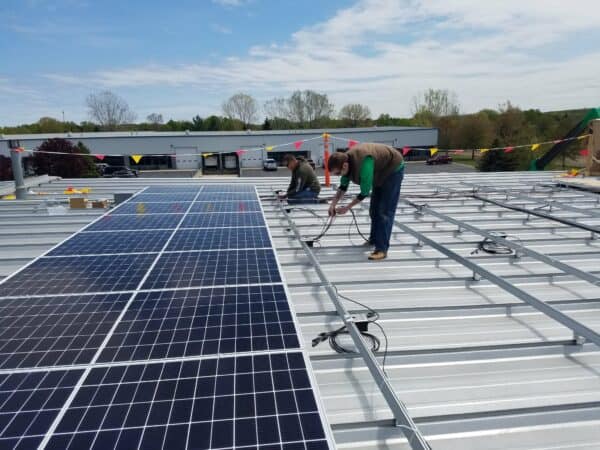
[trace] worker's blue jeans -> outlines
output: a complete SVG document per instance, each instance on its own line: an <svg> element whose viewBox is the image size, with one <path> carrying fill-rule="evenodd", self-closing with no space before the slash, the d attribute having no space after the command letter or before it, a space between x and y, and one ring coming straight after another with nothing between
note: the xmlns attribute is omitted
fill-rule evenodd
<svg viewBox="0 0 600 450"><path fill-rule="evenodd" d="M314 192L309 188L304 189L304 190L288 195L287 200L289 204L313 204L317 202L318 193Z"/></svg>
<svg viewBox="0 0 600 450"><path fill-rule="evenodd" d="M381 186L373 188L371 196L370 207L369 211L371 220L371 227L370 240L376 250L386 252L388 251L396 211L398 202L404 173L404 168L389 175Z"/></svg>

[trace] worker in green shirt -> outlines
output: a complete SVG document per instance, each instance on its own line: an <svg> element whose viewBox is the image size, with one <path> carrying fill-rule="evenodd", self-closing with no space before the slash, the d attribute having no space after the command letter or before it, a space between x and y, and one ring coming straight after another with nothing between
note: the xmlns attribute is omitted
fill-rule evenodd
<svg viewBox="0 0 600 450"><path fill-rule="evenodd" d="M287 199L289 204L314 203L318 203L318 196L320 192L320 184L316 175L313 169L305 159L300 159L291 154L286 154L283 159L283 162L292 173L290 183L286 193L278 197L281 199Z"/></svg>
<svg viewBox="0 0 600 450"><path fill-rule="evenodd" d="M336 152L329 158L328 165L329 171L335 175L341 175L340 186L329 208L329 215L344 214L371 194L370 206L371 230L368 244L373 246L374 250L369 256L369 260L381 260L386 258L388 250L404 172L404 161L400 152L394 148L383 144L365 143L355 146L346 152ZM360 186L360 193L346 206L337 207L338 203L342 198L347 190L350 181Z"/></svg>

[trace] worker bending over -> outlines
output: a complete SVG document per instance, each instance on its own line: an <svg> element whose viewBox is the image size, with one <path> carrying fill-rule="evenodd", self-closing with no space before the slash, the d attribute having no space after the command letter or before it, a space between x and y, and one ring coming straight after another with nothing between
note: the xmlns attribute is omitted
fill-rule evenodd
<svg viewBox="0 0 600 450"><path fill-rule="evenodd" d="M404 161L401 153L394 148L383 144L364 143L355 146L346 152L336 152L329 158L328 165L329 170L335 175L341 175L340 185L329 209L329 215L344 214L371 194L370 210L371 227L369 240L368 244L374 247L374 251L369 255L369 260L381 260L386 258L388 250L404 172ZM348 205L335 208L347 190L350 181L360 186L360 192Z"/></svg>
<svg viewBox="0 0 600 450"><path fill-rule="evenodd" d="M307 161L303 159L297 159L293 154L286 154L283 159L283 162L292 173L290 183L286 193L278 197L281 199L287 199L288 203L292 204L309 203L317 203L320 190L320 184L316 175L313 169Z"/></svg>

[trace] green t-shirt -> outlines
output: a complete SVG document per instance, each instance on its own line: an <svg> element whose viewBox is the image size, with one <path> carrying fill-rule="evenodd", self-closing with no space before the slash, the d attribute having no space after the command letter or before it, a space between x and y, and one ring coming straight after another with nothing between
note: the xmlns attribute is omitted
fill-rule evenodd
<svg viewBox="0 0 600 450"><path fill-rule="evenodd" d="M366 156L363 160L360 170L360 192L359 196L361 199L367 197L370 193L373 187L374 167L375 164L372 156ZM349 187L350 180L347 175L341 177L340 184L340 189L345 190ZM394 172L398 172L404 168L404 160L395 170Z"/></svg>

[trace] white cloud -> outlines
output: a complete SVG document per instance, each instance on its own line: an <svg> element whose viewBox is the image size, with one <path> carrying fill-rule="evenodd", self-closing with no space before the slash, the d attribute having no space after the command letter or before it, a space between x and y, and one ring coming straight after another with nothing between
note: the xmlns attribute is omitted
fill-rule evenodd
<svg viewBox="0 0 600 450"><path fill-rule="evenodd" d="M167 67L152 65L99 71L88 76L61 74L48 75L54 81L112 88L162 86L180 86L220 93L224 99L232 92L244 90L263 100L272 95L284 95L295 89L314 89L328 93L338 106L351 102L367 103L375 114L385 112L396 115L408 115L411 96L428 87L455 90L466 112L494 106L508 99L523 107L550 109L589 106L597 103L600 92L596 74L600 72L600 52L592 47L586 52L578 45L585 34L588 40L599 37L600 10L596 0L579 0L575 9L571 3L554 0L504 0L500 2L483 2L476 0L361 0L351 7L343 9L327 20L294 32L288 42L253 47L246 56L239 58L224 58L217 64L194 63ZM212 0L226 6L239 6L243 0Z"/></svg>
<svg viewBox="0 0 600 450"><path fill-rule="evenodd" d="M225 34L231 34L232 32L232 30L228 27L219 24L213 23L215 24L211 24L211 29L214 31L218 33Z"/></svg>
<svg viewBox="0 0 600 450"><path fill-rule="evenodd" d="M247 0L212 0L213 3L218 4L222 6L229 7L234 7L241 6L249 1Z"/></svg>

